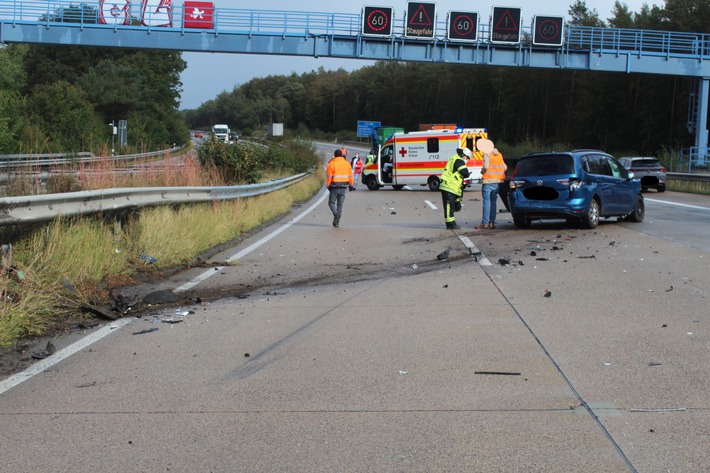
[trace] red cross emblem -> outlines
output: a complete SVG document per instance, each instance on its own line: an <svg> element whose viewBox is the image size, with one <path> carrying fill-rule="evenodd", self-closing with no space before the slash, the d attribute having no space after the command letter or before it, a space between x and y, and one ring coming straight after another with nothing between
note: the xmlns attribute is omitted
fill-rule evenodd
<svg viewBox="0 0 710 473"><path fill-rule="evenodd" d="M403 159L407 153L407 152L405 148L406 147L402 147L399 152L399 153Z"/></svg>

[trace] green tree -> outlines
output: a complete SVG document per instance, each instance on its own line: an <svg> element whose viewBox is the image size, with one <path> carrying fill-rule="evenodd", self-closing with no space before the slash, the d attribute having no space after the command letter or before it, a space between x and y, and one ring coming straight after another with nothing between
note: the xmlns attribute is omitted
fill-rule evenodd
<svg viewBox="0 0 710 473"><path fill-rule="evenodd" d="M668 29L676 31L685 31L702 33L706 33L710 32L710 3L706 0L666 0L664 9L665 17L668 23Z"/></svg>
<svg viewBox="0 0 710 473"><path fill-rule="evenodd" d="M617 0L614 4L614 8L612 12L613 16L612 18L607 19L609 26L615 28L635 28L634 14L630 12L628 6L624 3L622 3Z"/></svg>
<svg viewBox="0 0 710 473"><path fill-rule="evenodd" d="M27 51L27 46L14 44L0 48L0 153L7 154L12 154L20 152L21 144L19 139L22 130L25 126L24 101L23 93L26 81L26 76L22 67L22 62Z"/></svg>
<svg viewBox="0 0 710 473"><path fill-rule="evenodd" d="M605 25L603 21L599 17L599 15L596 9L588 10L585 0L576 0L570 7L568 11L570 18L569 23L573 25L581 26L604 27Z"/></svg>
<svg viewBox="0 0 710 473"><path fill-rule="evenodd" d="M92 149L94 137L100 136L103 125L94 112L92 104L88 100L85 93L79 88L62 80L53 84L37 85L32 91L27 101L26 111L29 121L35 129L29 134L36 140L31 144L33 149L47 152L66 151L80 151Z"/></svg>

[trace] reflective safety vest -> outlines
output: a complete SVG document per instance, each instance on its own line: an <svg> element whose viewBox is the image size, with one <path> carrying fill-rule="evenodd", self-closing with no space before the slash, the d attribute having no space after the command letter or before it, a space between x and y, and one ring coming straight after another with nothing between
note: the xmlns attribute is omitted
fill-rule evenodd
<svg viewBox="0 0 710 473"><path fill-rule="evenodd" d="M439 189L458 196L462 196L463 178L469 176L469 172L466 163L462 158L455 154L448 161L440 178L440 184Z"/></svg>
<svg viewBox="0 0 710 473"><path fill-rule="evenodd" d="M491 153L489 156L489 165L482 177L482 183L501 183L505 181L505 176L506 166L502 154L498 153Z"/></svg>
<svg viewBox="0 0 710 473"><path fill-rule="evenodd" d="M334 157L329 162L326 169L326 187L347 187L355 185L351 166L345 158L341 157Z"/></svg>

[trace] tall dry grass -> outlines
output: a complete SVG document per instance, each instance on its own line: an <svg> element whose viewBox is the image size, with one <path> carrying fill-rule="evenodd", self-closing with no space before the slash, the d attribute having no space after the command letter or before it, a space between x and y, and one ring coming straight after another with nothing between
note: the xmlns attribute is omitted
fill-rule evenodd
<svg viewBox="0 0 710 473"><path fill-rule="evenodd" d="M27 336L39 335L69 319L78 316L77 309L80 305L105 303L108 289L126 281L138 271L147 268L141 255L152 256L156 261L152 267L169 268L186 264L213 247L230 241L288 211L295 202L305 201L321 189L324 178L322 168L308 178L285 189L264 196L174 208L168 206L147 209L134 216L123 226L95 218L59 219L14 247L14 270L0 275L0 346L6 347Z"/></svg>

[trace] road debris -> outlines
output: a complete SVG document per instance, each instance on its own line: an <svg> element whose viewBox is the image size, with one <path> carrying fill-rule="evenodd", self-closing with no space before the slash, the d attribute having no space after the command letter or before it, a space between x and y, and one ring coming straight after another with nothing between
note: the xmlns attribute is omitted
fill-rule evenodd
<svg viewBox="0 0 710 473"><path fill-rule="evenodd" d="M544 297L548 298L551 297L551 291L547 290L545 290Z"/></svg>
<svg viewBox="0 0 710 473"><path fill-rule="evenodd" d="M519 372L513 372L493 371L477 371L473 374L480 375L497 375L514 376L518 376L522 374Z"/></svg>
<svg viewBox="0 0 710 473"><path fill-rule="evenodd" d="M154 332L159 330L159 328L157 327L153 327L153 328L142 330L137 332L133 332L132 335L137 335L149 333Z"/></svg>
<svg viewBox="0 0 710 473"><path fill-rule="evenodd" d="M437 255L437 260L442 261L444 261L448 259L450 254L450 249L447 249L441 253Z"/></svg>
<svg viewBox="0 0 710 473"><path fill-rule="evenodd" d="M48 339L45 349L41 351L32 353L31 357L35 359L43 359L48 357L55 353L56 349L52 341Z"/></svg>
<svg viewBox="0 0 710 473"><path fill-rule="evenodd" d="M153 257L149 255L144 254L140 254L139 258L147 264L153 264L157 262L156 258Z"/></svg>

